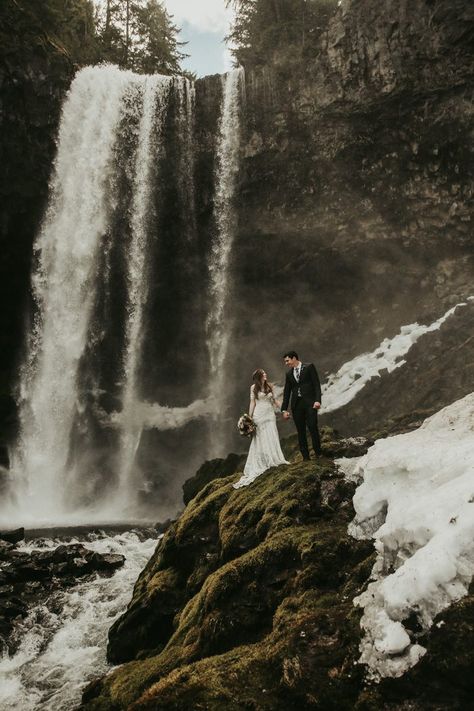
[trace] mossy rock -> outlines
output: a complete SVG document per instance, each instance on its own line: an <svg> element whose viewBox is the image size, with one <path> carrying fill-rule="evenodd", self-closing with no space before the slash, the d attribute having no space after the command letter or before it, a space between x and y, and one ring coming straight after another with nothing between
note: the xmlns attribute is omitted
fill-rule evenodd
<svg viewBox="0 0 474 711"><path fill-rule="evenodd" d="M242 469L247 455L243 454L230 453L225 459L219 458L205 462L198 470L194 476L186 480L183 485L183 500L186 505L196 496L203 487L211 481L217 478L224 478Z"/></svg>
<svg viewBox="0 0 474 711"><path fill-rule="evenodd" d="M349 539L346 527L353 514L351 500L354 489L328 458L313 462L297 463L268 470L250 486L234 490L233 485L239 474L210 482L200 491L163 538L137 583L127 612L112 627L109 644L109 657L116 662L127 662L104 679L89 686L84 696L83 709L151 708L156 709L285 709L332 703L327 708L349 709L357 696L362 671L354 667L359 641L359 615L351 601L364 586L373 562L372 544Z"/></svg>
<svg viewBox="0 0 474 711"><path fill-rule="evenodd" d="M353 515L352 500L354 489L328 458L269 469L251 485L237 490L232 487L240 473L209 482L193 499L178 520L168 530L136 584L130 607L110 630L109 658L124 664L85 689L82 711L160 710L165 711L317 710L326 711L443 711L469 708L474 691L474 679L470 673L474 660L474 595L470 594L439 616L443 623L418 640L428 649L424 659L400 679L387 679L378 684L365 682L363 665L359 665L360 613L352 601L366 586L374 561L373 543L351 539L346 528Z"/></svg>
<svg viewBox="0 0 474 711"><path fill-rule="evenodd" d="M183 485L183 499L185 504L189 503L207 484L216 479L223 478L241 471L246 463L247 453L241 454L231 453L225 459L219 458L205 462L198 470L194 476L185 481ZM366 453L368 449L374 442L374 438L358 437L342 438L337 431L328 426L323 426L320 430L323 452L325 456L332 458L359 456ZM288 460L296 462L302 460L298 445L298 439L296 433L281 440L282 451Z"/></svg>

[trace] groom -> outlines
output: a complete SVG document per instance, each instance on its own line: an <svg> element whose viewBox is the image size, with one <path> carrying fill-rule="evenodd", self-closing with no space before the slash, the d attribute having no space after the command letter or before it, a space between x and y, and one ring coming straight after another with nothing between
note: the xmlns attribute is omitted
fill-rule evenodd
<svg viewBox="0 0 474 711"><path fill-rule="evenodd" d="M291 397L291 404L293 416L297 430L300 450L304 461L310 460L307 438L306 426L310 432L314 451L317 457L321 455L321 448L317 417L317 412L321 405L321 388L319 378L315 366L311 363L302 363L295 351L288 351L284 356L284 362L288 369L284 390L283 402L281 410L285 419L289 419L288 405Z"/></svg>

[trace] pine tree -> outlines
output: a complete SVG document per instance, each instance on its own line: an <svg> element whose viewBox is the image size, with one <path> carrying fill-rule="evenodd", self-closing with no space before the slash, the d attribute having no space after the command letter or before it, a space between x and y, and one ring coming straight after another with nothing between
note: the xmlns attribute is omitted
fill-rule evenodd
<svg viewBox="0 0 474 711"><path fill-rule="evenodd" d="M231 41L234 55L239 63L252 66L272 62L282 64L310 57L316 41L322 31L337 8L337 0L227 0L227 6L233 6L235 13L235 21L231 32L227 39Z"/></svg>
<svg viewBox="0 0 474 711"><path fill-rule="evenodd" d="M91 0L50 0L40 3L36 0L3 0L0 4L0 56L13 55L16 51L26 53L55 51L65 55L74 63L83 64L95 61L97 54L94 17L94 6ZM27 57L19 58L20 63Z"/></svg>
<svg viewBox="0 0 474 711"><path fill-rule="evenodd" d="M180 73L180 62L187 56L180 49L184 44L178 40L179 28L174 25L170 16L161 2L157 0L109 0L97 18L101 59L141 73L160 73L169 75Z"/></svg>
<svg viewBox="0 0 474 711"><path fill-rule="evenodd" d="M157 0L148 0L143 6L138 3L133 3L133 31L134 37L131 48L130 66L137 72L150 73L159 73L169 75L181 73L180 63L187 56L180 49L185 43L178 41L179 28L174 25L170 16L162 3Z"/></svg>

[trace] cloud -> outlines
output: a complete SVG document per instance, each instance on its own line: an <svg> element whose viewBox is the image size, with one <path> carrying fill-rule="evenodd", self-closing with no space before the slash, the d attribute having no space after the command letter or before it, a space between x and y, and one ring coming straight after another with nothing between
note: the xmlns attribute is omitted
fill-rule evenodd
<svg viewBox="0 0 474 711"><path fill-rule="evenodd" d="M225 6L225 0L163 0L168 12L173 16L175 24L179 25L184 22L187 22L197 30L204 32L212 32L224 34L228 31L229 25L232 18L232 11Z"/></svg>

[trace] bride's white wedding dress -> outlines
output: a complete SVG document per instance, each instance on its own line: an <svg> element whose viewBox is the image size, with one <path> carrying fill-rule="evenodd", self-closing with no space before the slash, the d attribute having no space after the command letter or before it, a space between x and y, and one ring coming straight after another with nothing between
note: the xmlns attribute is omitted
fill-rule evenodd
<svg viewBox="0 0 474 711"><path fill-rule="evenodd" d="M257 426L256 431L252 438L247 459L242 477L233 486L239 488L247 485L254 481L257 477L269 468L283 464L289 464L285 458L281 449L274 408L274 398L272 393L259 392L253 414L253 418ZM250 396L252 401L255 401L254 390L252 385Z"/></svg>

